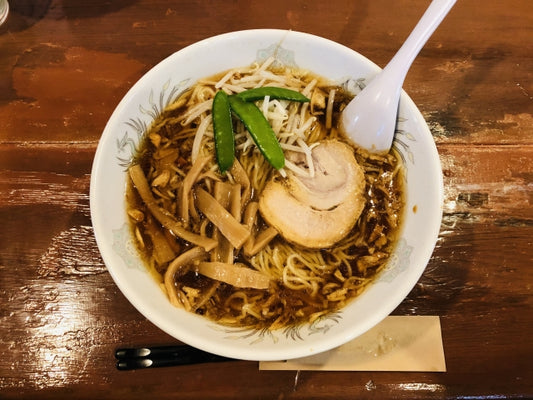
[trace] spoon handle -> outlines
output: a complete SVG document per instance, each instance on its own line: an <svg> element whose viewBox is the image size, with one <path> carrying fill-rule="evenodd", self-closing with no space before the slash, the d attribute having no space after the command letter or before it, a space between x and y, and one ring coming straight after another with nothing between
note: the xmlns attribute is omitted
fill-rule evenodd
<svg viewBox="0 0 533 400"><path fill-rule="evenodd" d="M391 78L398 82L402 83L412 63L422 48L456 2L456 0L433 0L432 2L407 39L385 68L383 72L390 73L396 76Z"/></svg>

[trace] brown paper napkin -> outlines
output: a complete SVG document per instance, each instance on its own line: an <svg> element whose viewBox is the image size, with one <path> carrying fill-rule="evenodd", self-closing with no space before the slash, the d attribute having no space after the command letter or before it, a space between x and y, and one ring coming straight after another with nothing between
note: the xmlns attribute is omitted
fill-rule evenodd
<svg viewBox="0 0 533 400"><path fill-rule="evenodd" d="M335 349L312 356L291 360L259 363L260 370L311 370L334 371L419 371L446 372L446 367L442 339L440 321L439 316L389 316L369 331L355 339Z"/></svg>

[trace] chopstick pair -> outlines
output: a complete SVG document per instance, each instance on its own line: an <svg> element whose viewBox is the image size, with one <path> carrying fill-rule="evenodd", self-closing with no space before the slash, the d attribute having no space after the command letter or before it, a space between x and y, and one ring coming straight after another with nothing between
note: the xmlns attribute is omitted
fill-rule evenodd
<svg viewBox="0 0 533 400"><path fill-rule="evenodd" d="M115 351L115 358L117 359L116 368L121 371L138 369L185 365L216 362L234 361L234 359L216 355L203 351L187 345L179 346L165 346L153 347L131 348L120 348Z"/></svg>

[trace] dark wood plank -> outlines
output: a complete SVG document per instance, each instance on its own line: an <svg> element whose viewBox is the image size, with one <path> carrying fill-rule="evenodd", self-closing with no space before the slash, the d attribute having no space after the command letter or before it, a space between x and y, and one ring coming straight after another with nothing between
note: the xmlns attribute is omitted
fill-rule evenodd
<svg viewBox="0 0 533 400"><path fill-rule="evenodd" d="M30 394L36 388L44 389L52 397L68 394L67 388L81 390L97 383L101 390L124 386L130 397L145 395L156 385L164 383L169 377L156 372L125 373L114 370L112 354L115 346L122 345L166 344L176 342L145 320L122 296L107 273L98 252L90 224L88 202L89 171L93 147L77 146L66 152L63 145L17 148L18 157L4 158L4 167L12 167L0 173L0 211L4 225L0 237L2 245L2 293L13 305L3 313L4 331L3 341L11 355L0 362L2 388L9 393L18 393L21 383ZM223 368L226 374L240 374L243 380L219 398L231 398L229 394L247 390L251 394L314 396L318 398L338 398L344 393L339 389L356 381L365 394L395 393L407 398L454 391L464 393L466 381L498 375L500 383L494 387L501 391L508 385L525 385L533 377L528 367L533 347L514 348L513 343L528 343L528 329L533 323L533 314L522 312L533 307L533 301L530 295L533 270L523 268L523 262L531 262L532 210L523 206L532 190L519 190L531 186L531 168L522 160L531 160L533 148L490 147L472 151L457 145L444 145L440 147L446 179L445 213L438 245L425 273L413 291L394 313L404 315L441 315L449 373L445 375L411 374L409 382L395 382L393 374L347 373L335 373L335 388L328 386L327 374L307 372L302 373L293 393L295 372L258 372L256 363L245 362L233 363ZM216 388L224 387L224 374L220 375L217 365L181 367L179 373L188 383L175 380L170 387L203 397L211 393L197 388L197 375ZM146 383L138 387L126 389L133 373L146 376ZM37 171L27 171L27 158L37 157L43 162ZM489 163L496 159L501 168L489 175L485 173ZM73 152L79 164L71 176L67 174ZM489 394L474 385L471 395ZM31 224L31 229L20 229L21 220ZM500 192L502 180L510 187ZM3 150L13 153L13 145ZM252 381L255 392L248 388Z"/></svg>
<svg viewBox="0 0 533 400"><path fill-rule="evenodd" d="M432 398L533 398L533 343L529 333L533 327L533 256L532 247L533 227L533 57L531 0L490 1L461 0L421 52L406 79L405 88L427 120L437 143L444 174L443 222L435 251L421 280L394 313L400 315L440 315L448 371L444 373L304 372L259 371L256 362L239 362L119 373L114 367L113 351L117 346L177 343L138 313L115 286L100 257L92 232L89 203L89 186L92 161L101 132L117 103L136 80L164 57L202 38L232 30L265 27L301 30L329 38L357 50L383 67L397 50L429 3L423 0L367 1L335 0L325 3L276 0L269 2L184 2L134 0L69 2L59 0L11 1L12 10L8 23L0 27L0 308L0 344L4 350L0 362L0 398L227 398L289 398L302 399L377 398L413 399Z"/></svg>

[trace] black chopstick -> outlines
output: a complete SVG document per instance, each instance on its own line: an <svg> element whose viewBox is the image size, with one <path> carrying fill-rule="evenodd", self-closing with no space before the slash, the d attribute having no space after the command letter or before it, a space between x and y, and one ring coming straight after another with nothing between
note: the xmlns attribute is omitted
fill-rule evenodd
<svg viewBox="0 0 533 400"><path fill-rule="evenodd" d="M185 365L231 361L235 361L235 359L224 357L206 352L187 345L182 345L178 346L164 346L152 347L130 348L120 348L115 351L115 358L117 359L116 368L121 371L138 369Z"/></svg>

